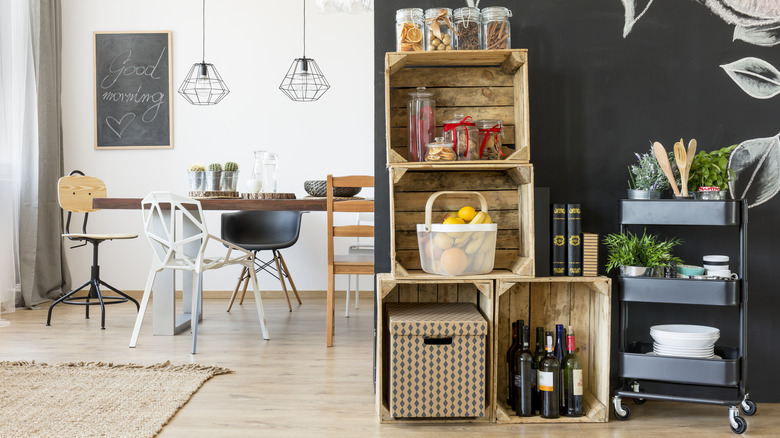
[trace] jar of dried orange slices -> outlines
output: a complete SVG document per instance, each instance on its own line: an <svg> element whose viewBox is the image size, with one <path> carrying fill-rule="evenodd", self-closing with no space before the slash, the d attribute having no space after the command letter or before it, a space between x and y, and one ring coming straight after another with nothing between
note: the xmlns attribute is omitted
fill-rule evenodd
<svg viewBox="0 0 780 438"><path fill-rule="evenodd" d="M406 8L397 10L396 15L396 31L397 51L401 52L406 51L423 51L423 33L424 13L421 8Z"/></svg>

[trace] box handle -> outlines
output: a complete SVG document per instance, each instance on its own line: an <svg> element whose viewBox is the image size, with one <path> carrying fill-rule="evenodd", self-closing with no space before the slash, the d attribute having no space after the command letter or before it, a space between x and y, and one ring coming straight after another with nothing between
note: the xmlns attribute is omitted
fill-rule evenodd
<svg viewBox="0 0 780 438"><path fill-rule="evenodd" d="M441 195L455 195L459 196L468 195L474 195L478 197L480 201L480 208L482 212L488 213L488 208L486 199L480 192L472 191L441 191L433 193L428 199L425 208L425 228L426 232L431 232L432 214L432 209L434 201Z"/></svg>
<svg viewBox="0 0 780 438"><path fill-rule="evenodd" d="M451 345L453 340L453 338L452 337L442 338L426 338L428 337L424 338L424 344L427 345Z"/></svg>

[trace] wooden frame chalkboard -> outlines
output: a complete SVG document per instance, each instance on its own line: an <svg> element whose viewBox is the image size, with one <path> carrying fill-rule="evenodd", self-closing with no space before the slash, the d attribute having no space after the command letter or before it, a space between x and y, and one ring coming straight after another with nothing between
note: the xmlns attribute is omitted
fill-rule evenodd
<svg viewBox="0 0 780 438"><path fill-rule="evenodd" d="M173 147L172 122L172 100L171 31L138 31L134 32L94 32L93 44L94 50L94 85L95 149L140 149Z"/></svg>

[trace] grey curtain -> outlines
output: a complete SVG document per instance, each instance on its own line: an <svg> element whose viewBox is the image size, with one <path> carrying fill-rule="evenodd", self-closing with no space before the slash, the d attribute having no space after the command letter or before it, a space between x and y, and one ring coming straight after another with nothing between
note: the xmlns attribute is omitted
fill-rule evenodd
<svg viewBox="0 0 780 438"><path fill-rule="evenodd" d="M52 299L69 290L71 280L65 259L62 238L62 214L58 203L56 185L58 179L64 173L63 160L61 105L61 0L31 0L31 14L38 100L37 104L38 122L38 144L24 147L21 202L20 249L22 295L16 306L30 307Z"/></svg>

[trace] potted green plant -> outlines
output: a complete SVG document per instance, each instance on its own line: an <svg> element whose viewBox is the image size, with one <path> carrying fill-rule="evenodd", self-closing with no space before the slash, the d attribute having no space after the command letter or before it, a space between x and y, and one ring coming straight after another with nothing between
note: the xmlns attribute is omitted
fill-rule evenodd
<svg viewBox="0 0 780 438"><path fill-rule="evenodd" d="M200 191L204 190L205 172L205 166L198 163L194 163L189 166L188 172L190 191Z"/></svg>
<svg viewBox="0 0 780 438"><path fill-rule="evenodd" d="M239 167L237 163L232 161L228 161L223 165L222 188L223 191L229 191L233 192L236 191L238 179L238 171Z"/></svg>
<svg viewBox="0 0 780 438"><path fill-rule="evenodd" d="M641 154L635 153L638 163L628 166L629 174L629 180L628 199L660 199L662 191L667 190L671 187L669 182L662 170L652 150L647 153ZM674 163L674 156L670 151L670 163ZM671 170L676 172L676 167Z"/></svg>
<svg viewBox="0 0 780 438"><path fill-rule="evenodd" d="M212 163L208 165L208 169L206 172L206 185L205 190L210 191L221 191L222 165L219 163Z"/></svg>
<svg viewBox="0 0 780 438"><path fill-rule="evenodd" d="M688 184L691 189L700 193L707 192L711 192L716 186L720 195L718 199L725 199L726 192L728 188L728 183L732 179L733 173L728 167L729 158L732 152L737 146L736 144L731 146L725 147L711 152L701 151L694 157L691 166ZM702 190L702 188L712 188L708 190Z"/></svg>
<svg viewBox="0 0 780 438"><path fill-rule="evenodd" d="M629 231L625 234L621 233L608 234L603 240L608 250L608 257L606 266L607 272L619 267L621 276L652 276L653 268L669 265L671 263L682 263L681 259L671 254L672 249L681 243L681 239L675 238L661 240L657 235L647 234L645 229L641 237Z"/></svg>

